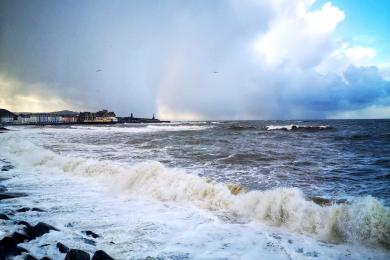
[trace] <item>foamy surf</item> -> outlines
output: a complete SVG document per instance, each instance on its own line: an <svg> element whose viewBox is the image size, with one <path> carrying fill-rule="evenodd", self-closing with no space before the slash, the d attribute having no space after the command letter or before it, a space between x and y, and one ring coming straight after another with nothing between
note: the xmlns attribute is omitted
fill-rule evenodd
<svg viewBox="0 0 390 260"><path fill-rule="evenodd" d="M334 129L334 128L328 125L301 125L292 124L288 125L272 125L266 126L266 130L270 131L275 130L295 131L301 130L304 131L304 130L309 131L329 130Z"/></svg>
<svg viewBox="0 0 390 260"><path fill-rule="evenodd" d="M114 132L123 133L142 133L172 131L198 131L207 129L212 126L192 125L174 125L166 124L164 125L141 125L133 126L135 125L128 126L130 125L118 126L71 126L71 129L80 130L84 130L98 132L107 132L116 133Z"/></svg>
<svg viewBox="0 0 390 260"><path fill-rule="evenodd" d="M18 133L11 133L0 137L2 142L1 156L8 158L14 164L27 172L35 169L41 171L87 178L92 182L97 181L104 184L108 188L134 198L147 198L165 202L174 203L184 206L193 206L211 211L224 212L252 221L282 228L289 231L313 236L318 239L334 243L347 242L358 243L374 246L390 247L390 211L376 199L370 196L356 198L348 203L328 206L320 206L306 199L302 191L296 188L279 188L263 191L246 191L238 189L224 183L215 182L189 173L183 169L166 167L162 164L154 161L150 161L131 165L124 163L115 163L111 161L101 161L60 155L23 139Z"/></svg>

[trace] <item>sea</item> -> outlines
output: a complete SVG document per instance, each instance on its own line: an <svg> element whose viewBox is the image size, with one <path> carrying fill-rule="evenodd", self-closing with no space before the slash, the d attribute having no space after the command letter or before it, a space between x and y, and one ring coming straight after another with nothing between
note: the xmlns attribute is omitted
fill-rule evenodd
<svg viewBox="0 0 390 260"><path fill-rule="evenodd" d="M19 245L30 251L37 258L48 256L53 259L64 259L65 255L60 253L54 244L58 242L91 253L100 248L116 259L194 259L390 259L390 120L308 120L304 121L203 121L141 124L42 126L9 126L10 130L0 134L0 164L11 164L15 168L0 173L3 185L13 192L24 192L27 196L0 201L0 209L14 218L32 223L45 222L60 229ZM8 221L0 221L0 238L20 228ZM94 241L95 245L86 239L83 230L90 230L99 235ZM38 207L44 211L15 212L20 207Z"/></svg>

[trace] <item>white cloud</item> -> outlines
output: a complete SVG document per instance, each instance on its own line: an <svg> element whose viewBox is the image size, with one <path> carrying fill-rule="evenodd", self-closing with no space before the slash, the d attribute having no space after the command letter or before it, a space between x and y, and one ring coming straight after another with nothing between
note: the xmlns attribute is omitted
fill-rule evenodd
<svg viewBox="0 0 390 260"><path fill-rule="evenodd" d="M317 65L328 53L332 47L332 39L329 37L336 27L338 23L344 19L344 13L340 10L327 2L320 10L310 12L309 8L312 1L290 1L289 10L283 9L270 22L270 26L268 31L259 35L255 43L254 47L257 53L264 57L267 63L271 65L291 65L305 68Z"/></svg>
<svg viewBox="0 0 390 260"><path fill-rule="evenodd" d="M0 74L0 108L4 108L14 112L49 112L68 109L75 109L79 108L72 103L59 96L44 84L33 84L21 82L13 79L8 78Z"/></svg>

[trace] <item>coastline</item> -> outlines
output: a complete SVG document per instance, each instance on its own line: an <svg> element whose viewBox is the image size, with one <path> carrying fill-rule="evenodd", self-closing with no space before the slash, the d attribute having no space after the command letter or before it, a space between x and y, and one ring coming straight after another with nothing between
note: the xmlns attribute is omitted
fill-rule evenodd
<svg viewBox="0 0 390 260"><path fill-rule="evenodd" d="M9 259L15 257L20 256L24 259L32 260L37 259L34 255L20 244L27 243L51 232L61 232L60 228L55 227L50 224L40 221L34 225L26 221L19 219L20 214L32 212L39 214L46 214L46 210L39 207L39 202L34 201L33 204L37 207L29 207L29 205L23 205L12 210L0 210L0 224L7 227L6 231L1 230L0 249L0 259ZM96 259L107 260L114 259L104 251L97 248L91 258L90 254L78 248L69 248L60 241L55 241L55 244L44 244L39 247L50 247L57 248L58 252L66 259L70 260L75 259ZM4 181L14 178L9 173L15 168L11 163L6 160L0 158L0 172L2 176L0 178L0 203L6 200L16 199L20 197L28 197L28 193L23 193L19 191L13 191L4 185ZM96 242L101 236L90 230L80 230L80 233L83 237L83 242L96 247ZM39 259L45 260L52 259L50 256L45 256Z"/></svg>

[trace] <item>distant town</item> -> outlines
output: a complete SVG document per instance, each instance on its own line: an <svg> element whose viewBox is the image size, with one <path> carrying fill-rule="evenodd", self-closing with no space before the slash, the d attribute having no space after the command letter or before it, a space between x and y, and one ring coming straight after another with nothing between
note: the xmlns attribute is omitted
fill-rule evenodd
<svg viewBox="0 0 390 260"><path fill-rule="evenodd" d="M75 112L67 110L47 113L35 113L27 112L17 113L9 111L5 109L0 109L0 125L44 125L67 124L106 124L129 123L166 123L170 121L162 121L154 117L154 113L152 118L140 118L134 117L132 112L129 117L119 117L113 112L104 109L96 112Z"/></svg>

